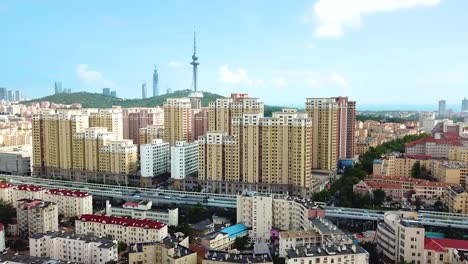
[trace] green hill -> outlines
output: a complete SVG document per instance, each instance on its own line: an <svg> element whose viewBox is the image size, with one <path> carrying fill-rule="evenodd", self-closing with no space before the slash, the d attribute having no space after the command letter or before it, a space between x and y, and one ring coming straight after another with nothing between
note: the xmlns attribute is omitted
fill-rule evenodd
<svg viewBox="0 0 468 264"><path fill-rule="evenodd" d="M54 103L68 104L81 103L83 108L109 108L116 105L121 106L124 108L137 107L149 107L162 106L167 98L175 98L188 97L192 90L179 90L171 93L144 99L123 99L97 93L81 92L66 94L57 94L23 102L25 104L30 104L34 102L48 101ZM208 106L209 102L213 102L218 98L222 98L223 96L213 93L203 92L202 106ZM279 106L271 106L265 105L265 116L271 116L272 112L279 111L283 108Z"/></svg>

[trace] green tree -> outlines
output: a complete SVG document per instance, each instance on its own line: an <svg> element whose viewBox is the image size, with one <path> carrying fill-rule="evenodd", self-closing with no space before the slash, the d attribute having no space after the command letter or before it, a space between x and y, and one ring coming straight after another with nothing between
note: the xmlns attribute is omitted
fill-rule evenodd
<svg viewBox="0 0 468 264"><path fill-rule="evenodd" d="M13 217L16 217L16 211L12 204L2 199L0 199L0 223L2 223L6 225L8 225Z"/></svg>
<svg viewBox="0 0 468 264"><path fill-rule="evenodd" d="M414 178L418 178L419 180L422 176L420 162L418 161L417 163L416 161L412 167L411 172L411 176Z"/></svg>
<svg viewBox="0 0 468 264"><path fill-rule="evenodd" d="M119 242L118 245L118 252L120 253L126 251L127 247L127 244L123 242Z"/></svg>
<svg viewBox="0 0 468 264"><path fill-rule="evenodd" d="M189 208L187 215L188 222L191 223L196 223L207 218L208 216L208 211L202 204L198 203L197 204Z"/></svg>
<svg viewBox="0 0 468 264"><path fill-rule="evenodd" d="M416 196L415 203L416 211L419 211L420 210L422 205L423 205L423 202L419 196L417 198Z"/></svg>
<svg viewBox="0 0 468 264"><path fill-rule="evenodd" d="M233 245L235 249L242 250L244 250L248 248L249 246L248 237L246 236L242 236L244 237L236 237L236 238Z"/></svg>
<svg viewBox="0 0 468 264"><path fill-rule="evenodd" d="M313 200L319 202L328 202L330 200L331 196L330 192L326 189L323 190L318 192L315 192L313 195Z"/></svg>
<svg viewBox="0 0 468 264"><path fill-rule="evenodd" d="M360 246L366 250L369 254L369 264L378 264L383 263L380 258L378 254L376 244L371 242L365 242L360 244Z"/></svg>
<svg viewBox="0 0 468 264"><path fill-rule="evenodd" d="M378 189L373 191L373 200L372 202L375 207L381 207L385 199L386 194L385 193L382 189Z"/></svg>

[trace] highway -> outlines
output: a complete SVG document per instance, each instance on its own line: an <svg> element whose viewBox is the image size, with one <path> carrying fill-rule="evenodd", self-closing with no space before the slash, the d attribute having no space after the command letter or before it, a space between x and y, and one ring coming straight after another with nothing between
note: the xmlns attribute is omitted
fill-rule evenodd
<svg viewBox="0 0 468 264"><path fill-rule="evenodd" d="M130 201L143 200L150 200L155 204L159 204L164 203L169 204L192 205L200 203L206 206L215 207L232 208L236 208L236 195L230 195L210 193L190 192L159 189L121 186L78 182L66 181L22 176L0 175L0 177L10 179L11 184L30 184L40 186L46 188L67 189L84 191L90 193L94 196L119 198Z"/></svg>
<svg viewBox="0 0 468 264"><path fill-rule="evenodd" d="M146 200L150 200L155 204L162 204L191 205L200 203L206 206L226 208L236 208L236 195L179 191L149 188L145 188L87 183L66 181L22 176L0 175L0 178L8 178L12 184L32 184L47 188L69 189L85 191L90 193L94 196L120 198L129 201ZM414 221L426 226L430 226L445 227L450 226L457 228L468 229L468 215L462 214L438 212L426 211L419 211L417 219ZM354 208L324 206L327 217L373 221L378 221L383 220L385 211Z"/></svg>

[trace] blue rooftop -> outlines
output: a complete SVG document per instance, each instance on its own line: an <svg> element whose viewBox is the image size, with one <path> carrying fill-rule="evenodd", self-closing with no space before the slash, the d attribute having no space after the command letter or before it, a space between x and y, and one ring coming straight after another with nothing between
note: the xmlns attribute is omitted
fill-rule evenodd
<svg viewBox="0 0 468 264"><path fill-rule="evenodd" d="M248 227L241 223L239 223L237 224L220 230L220 232L227 234L229 237L230 238L236 236L243 235L243 234L248 232Z"/></svg>

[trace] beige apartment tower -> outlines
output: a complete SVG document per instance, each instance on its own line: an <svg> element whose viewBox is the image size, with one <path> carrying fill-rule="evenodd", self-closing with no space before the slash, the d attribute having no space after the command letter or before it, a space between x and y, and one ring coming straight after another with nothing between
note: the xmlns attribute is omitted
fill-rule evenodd
<svg viewBox="0 0 468 264"><path fill-rule="evenodd" d="M189 98L168 98L163 106L164 112L164 133L163 137L164 141L169 142L171 146L175 145L175 141L191 141L191 103Z"/></svg>

